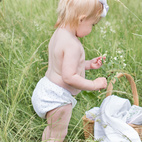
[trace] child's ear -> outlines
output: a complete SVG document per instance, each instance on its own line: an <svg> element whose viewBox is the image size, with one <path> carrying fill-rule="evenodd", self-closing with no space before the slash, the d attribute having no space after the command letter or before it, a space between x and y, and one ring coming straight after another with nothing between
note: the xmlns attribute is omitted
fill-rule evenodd
<svg viewBox="0 0 142 142"><path fill-rule="evenodd" d="M79 23L80 23L85 20L86 16L87 15L81 15L79 18Z"/></svg>

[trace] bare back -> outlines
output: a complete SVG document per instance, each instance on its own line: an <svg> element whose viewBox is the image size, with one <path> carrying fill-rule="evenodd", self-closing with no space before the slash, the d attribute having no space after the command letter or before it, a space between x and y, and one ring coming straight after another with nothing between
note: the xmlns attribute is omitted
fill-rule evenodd
<svg viewBox="0 0 142 142"><path fill-rule="evenodd" d="M79 62L74 69L76 73L77 74L84 78L85 76L85 55L84 50L79 40L69 32L67 30L60 28L58 28L54 33L50 41L48 51L49 49L49 60L48 69L46 73L46 75L50 81L64 88L70 92L71 92L72 95L76 95L81 91L77 88L73 87L70 85L64 82L63 77L65 73L71 71L69 70L73 68L72 67L71 65L70 68L63 68L63 63L65 59L64 56L65 52L69 49L67 48L76 47L78 48L77 53L79 57ZM66 64L69 64L70 60L74 59L74 55L71 53L70 52L72 59L66 59L69 60ZM75 48L71 49L74 50L75 50Z"/></svg>

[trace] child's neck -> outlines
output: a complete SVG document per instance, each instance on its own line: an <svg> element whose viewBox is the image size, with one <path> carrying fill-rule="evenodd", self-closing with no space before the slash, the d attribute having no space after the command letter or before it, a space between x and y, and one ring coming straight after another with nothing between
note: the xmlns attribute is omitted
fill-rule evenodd
<svg viewBox="0 0 142 142"><path fill-rule="evenodd" d="M75 28L70 28L70 26L68 25L64 26L66 27L62 27L65 29L69 32L74 36L76 36L76 32Z"/></svg>

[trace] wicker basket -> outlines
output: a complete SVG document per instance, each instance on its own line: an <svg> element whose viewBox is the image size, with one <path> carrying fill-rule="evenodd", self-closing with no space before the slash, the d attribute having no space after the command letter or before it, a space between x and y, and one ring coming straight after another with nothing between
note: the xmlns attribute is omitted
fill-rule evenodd
<svg viewBox="0 0 142 142"><path fill-rule="evenodd" d="M94 121L87 118L86 119L86 115L84 115L82 119L83 121L83 126L85 139L87 139L91 137L94 139ZM129 74L125 73L121 74L123 73L120 73L115 77L119 78L123 76L127 77L126 78L129 82L131 86L132 92L133 93L134 105L140 106L139 105L139 100L137 90L135 83L133 79ZM132 127L137 131L139 135L141 140L142 140L142 125L140 125L128 124ZM114 84L116 80L115 79L111 81L110 82L107 88L107 92L106 97L111 95L112 94L113 86L112 84Z"/></svg>

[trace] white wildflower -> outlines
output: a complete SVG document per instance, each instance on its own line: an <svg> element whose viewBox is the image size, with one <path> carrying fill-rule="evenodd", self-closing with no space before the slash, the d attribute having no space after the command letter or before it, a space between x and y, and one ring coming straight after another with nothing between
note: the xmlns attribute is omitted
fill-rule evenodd
<svg viewBox="0 0 142 142"><path fill-rule="evenodd" d="M124 62L123 67L126 67L126 64Z"/></svg>
<svg viewBox="0 0 142 142"><path fill-rule="evenodd" d="M41 27L39 25L36 21L34 21L34 25L35 25L37 31L41 31Z"/></svg>
<svg viewBox="0 0 142 142"><path fill-rule="evenodd" d="M111 26L110 30L112 33L116 33L116 31L112 29L112 28Z"/></svg>
<svg viewBox="0 0 142 142"><path fill-rule="evenodd" d="M110 22L107 21L105 25L108 26L112 25L110 23Z"/></svg>
<svg viewBox="0 0 142 142"><path fill-rule="evenodd" d="M120 54L123 52L119 50L119 51L116 52Z"/></svg>
<svg viewBox="0 0 142 142"><path fill-rule="evenodd" d="M114 60L117 60L117 57L114 57Z"/></svg>

